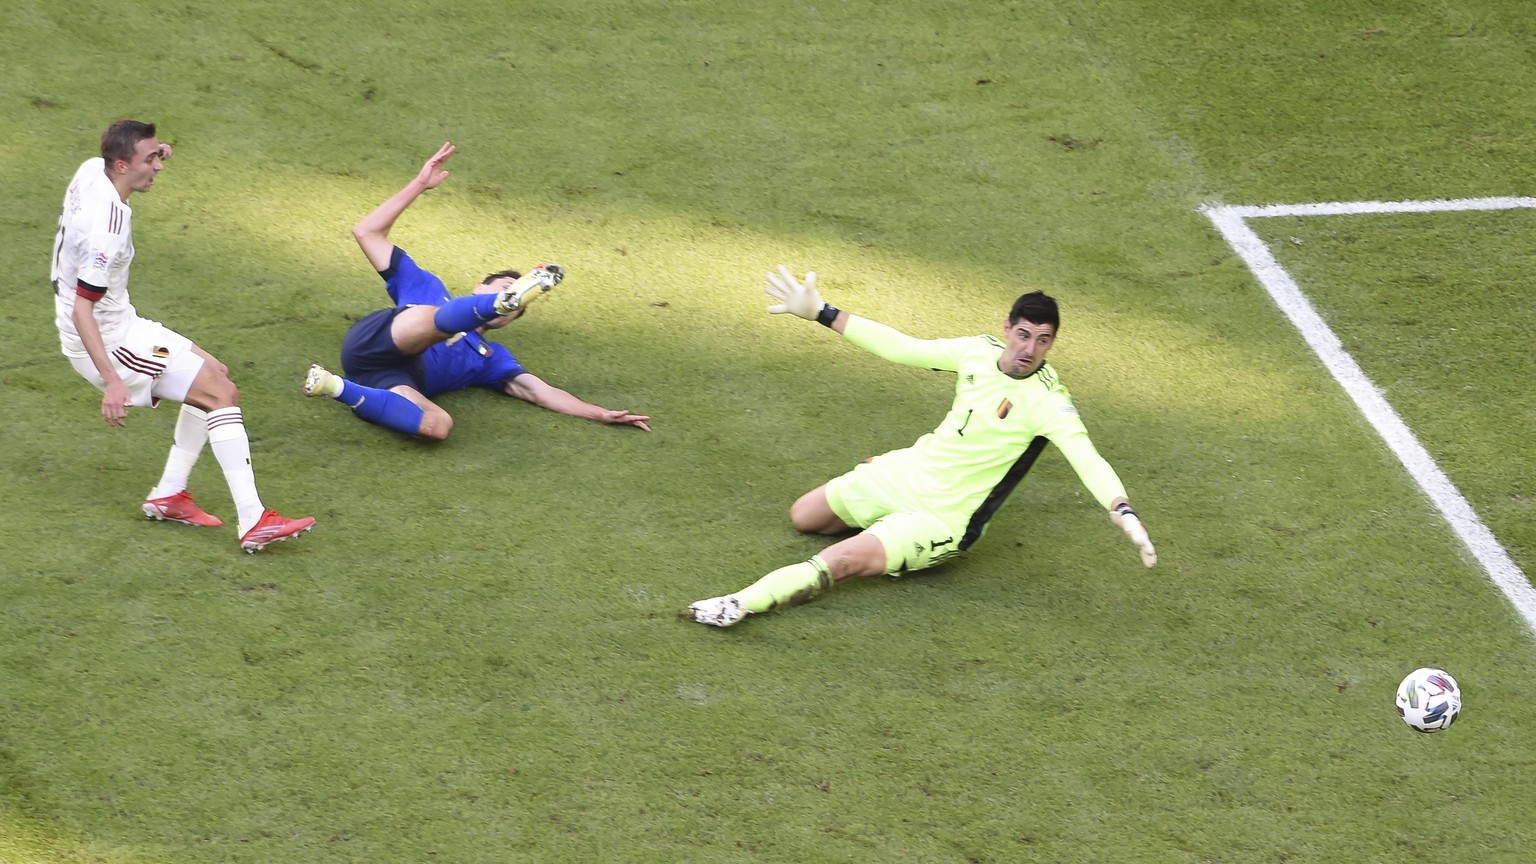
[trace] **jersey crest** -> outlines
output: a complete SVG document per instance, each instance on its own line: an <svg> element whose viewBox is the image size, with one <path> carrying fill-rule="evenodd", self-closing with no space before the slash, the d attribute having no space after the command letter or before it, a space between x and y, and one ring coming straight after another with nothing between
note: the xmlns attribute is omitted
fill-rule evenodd
<svg viewBox="0 0 1536 864"><path fill-rule="evenodd" d="M997 416L999 419L1003 419L1007 417L1013 406L1011 400L1004 398L997 408Z"/></svg>

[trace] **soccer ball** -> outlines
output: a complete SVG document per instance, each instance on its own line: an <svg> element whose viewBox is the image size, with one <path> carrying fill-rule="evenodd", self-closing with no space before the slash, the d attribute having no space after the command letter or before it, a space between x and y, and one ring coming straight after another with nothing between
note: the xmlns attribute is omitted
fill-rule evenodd
<svg viewBox="0 0 1536 864"><path fill-rule="evenodd" d="M1454 678L1440 668L1421 668L1415 670L1403 679L1397 689L1395 702L1398 713L1409 727L1424 733L1432 733L1450 727L1458 717L1462 706L1462 693Z"/></svg>

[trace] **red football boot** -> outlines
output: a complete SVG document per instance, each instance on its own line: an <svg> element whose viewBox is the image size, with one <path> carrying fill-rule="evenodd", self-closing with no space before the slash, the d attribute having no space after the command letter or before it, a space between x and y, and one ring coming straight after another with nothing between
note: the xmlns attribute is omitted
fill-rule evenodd
<svg viewBox="0 0 1536 864"><path fill-rule="evenodd" d="M143 504L143 511L150 520L169 521L203 527L220 527L223 523L219 518L200 509L187 491L183 490L170 496L148 499Z"/></svg>
<svg viewBox="0 0 1536 864"><path fill-rule="evenodd" d="M272 543L289 539L311 530L316 520L312 517L303 517L296 519L288 519L269 509L264 512L258 521L240 540L240 546L244 551L253 554Z"/></svg>

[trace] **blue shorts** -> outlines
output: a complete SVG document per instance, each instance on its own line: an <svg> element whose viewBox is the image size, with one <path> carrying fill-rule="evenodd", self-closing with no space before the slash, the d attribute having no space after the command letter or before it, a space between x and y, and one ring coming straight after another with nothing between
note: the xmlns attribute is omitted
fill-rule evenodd
<svg viewBox="0 0 1536 864"><path fill-rule="evenodd" d="M421 391L423 379L419 356L403 354L396 346L391 335L391 327L395 317L409 307L394 307L373 312L358 321L348 331L341 347L341 362L344 376L356 384L379 389L389 389L402 384Z"/></svg>

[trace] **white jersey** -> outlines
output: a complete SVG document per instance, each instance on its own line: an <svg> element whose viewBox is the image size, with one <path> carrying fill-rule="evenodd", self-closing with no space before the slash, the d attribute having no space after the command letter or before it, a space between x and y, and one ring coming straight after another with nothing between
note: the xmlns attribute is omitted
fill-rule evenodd
<svg viewBox="0 0 1536 864"><path fill-rule="evenodd" d="M94 305L94 314L104 342L109 350L124 337L137 315L128 295L129 270L134 254L131 223L132 212L105 173L105 161L99 157L82 162L67 190L54 246L51 276L55 295L56 317L63 353L72 358L87 356L71 317L79 283L105 290L103 295Z"/></svg>

